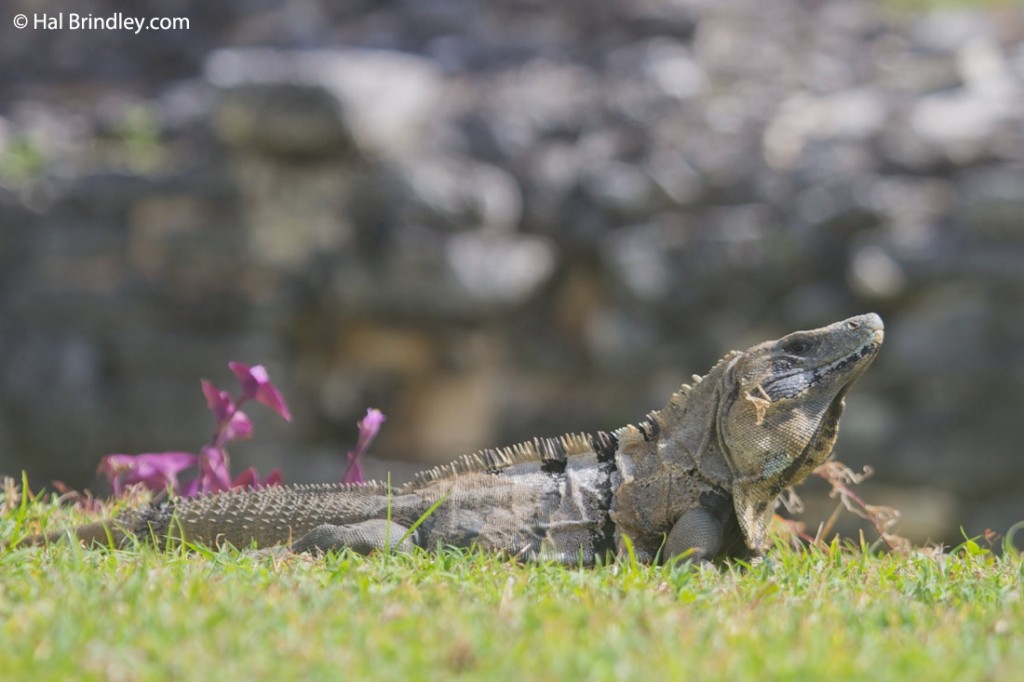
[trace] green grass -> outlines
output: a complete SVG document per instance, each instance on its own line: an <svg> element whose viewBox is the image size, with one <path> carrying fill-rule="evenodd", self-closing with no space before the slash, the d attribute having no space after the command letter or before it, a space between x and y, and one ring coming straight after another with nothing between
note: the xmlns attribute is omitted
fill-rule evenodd
<svg viewBox="0 0 1024 682"><path fill-rule="evenodd" d="M1024 667L1024 604L1020 593L1024 567L1018 555L998 558L970 542L951 555L922 551L903 556L871 556L854 549L796 551L779 546L769 566L692 570L618 564L589 570L517 564L486 555L461 552L365 557L343 554L320 560L229 551L88 550L63 543L42 549L0 550L0 674L5 680L294 679L439 679L557 680L652 679L681 680L959 680L1010 679ZM50 529L82 516L35 501L0 513L0 538L10 538L41 518Z"/></svg>

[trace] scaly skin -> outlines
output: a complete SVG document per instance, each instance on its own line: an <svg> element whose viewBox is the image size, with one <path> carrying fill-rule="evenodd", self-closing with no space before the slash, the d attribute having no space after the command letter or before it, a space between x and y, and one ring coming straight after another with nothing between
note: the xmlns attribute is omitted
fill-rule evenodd
<svg viewBox="0 0 1024 682"><path fill-rule="evenodd" d="M257 491L235 491L164 502L114 519L73 529L76 537L87 542L121 542L134 533L162 542L180 540L209 545L262 546L290 544L294 551L326 551L347 547L365 554L385 547L475 546L524 558L587 565L624 550L627 535L641 561L673 557L683 553L697 561L762 553L775 503L783 489L799 482L830 456L847 392L875 358L885 335L880 317L868 314L729 353L706 374L674 394L664 408L613 432L539 439L508 448L484 451L420 474L415 481L388 492L385 484L271 487ZM20 545L55 541L62 533L25 538Z"/></svg>

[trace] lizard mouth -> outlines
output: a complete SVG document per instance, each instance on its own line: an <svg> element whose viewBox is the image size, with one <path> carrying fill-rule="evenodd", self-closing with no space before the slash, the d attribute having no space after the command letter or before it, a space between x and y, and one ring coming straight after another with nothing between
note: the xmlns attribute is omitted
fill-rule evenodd
<svg viewBox="0 0 1024 682"><path fill-rule="evenodd" d="M864 358L873 358L880 349L884 334L883 330L876 330L868 340L856 351L840 359L821 368L814 370L814 382L820 381L824 377L839 372L845 372L850 365L855 365Z"/></svg>
<svg viewBox="0 0 1024 682"><path fill-rule="evenodd" d="M842 380L844 385L852 384L854 380L860 376L877 354L884 338L884 330L873 330L871 334L860 347L850 353L824 365L808 369L800 369L773 377L761 384L761 388L768 400L773 402L777 400L794 398L828 378L848 374Z"/></svg>

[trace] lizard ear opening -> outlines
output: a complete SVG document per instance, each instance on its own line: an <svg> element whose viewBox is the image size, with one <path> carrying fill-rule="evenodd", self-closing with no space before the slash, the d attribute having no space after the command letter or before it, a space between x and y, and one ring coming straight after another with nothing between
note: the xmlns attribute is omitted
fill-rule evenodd
<svg viewBox="0 0 1024 682"><path fill-rule="evenodd" d="M774 498L767 496L764 482L746 482L738 481L733 485L734 508L747 545L752 550L757 553L761 553L767 549L768 539L768 532L774 511Z"/></svg>

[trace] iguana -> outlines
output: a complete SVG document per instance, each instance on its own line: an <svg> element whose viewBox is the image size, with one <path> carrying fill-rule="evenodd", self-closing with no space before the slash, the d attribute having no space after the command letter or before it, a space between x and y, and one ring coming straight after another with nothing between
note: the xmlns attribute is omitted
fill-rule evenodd
<svg viewBox="0 0 1024 682"><path fill-rule="evenodd" d="M638 559L649 562L685 554L695 561L755 556L766 548L769 525L778 496L826 460L832 450L847 391L876 357L884 336L882 319L871 313L728 353L704 376L674 393L664 408L616 431L542 438L506 448L484 450L419 474L414 481L393 489L378 482L361 485L293 485L166 500L108 521L76 527L71 534L86 542L119 543L133 535L161 542L181 540L208 545L263 546L290 544L294 551L327 551L347 547L364 554L389 546L396 549L475 546L527 559L553 560L567 564L592 564L631 546ZM55 541L66 532L23 538L21 545Z"/></svg>

